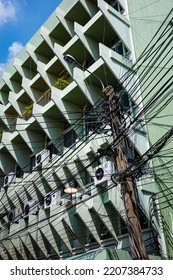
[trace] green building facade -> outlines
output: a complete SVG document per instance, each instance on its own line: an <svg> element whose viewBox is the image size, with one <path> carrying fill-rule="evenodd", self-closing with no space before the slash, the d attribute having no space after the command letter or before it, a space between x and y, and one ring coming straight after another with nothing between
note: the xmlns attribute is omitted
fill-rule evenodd
<svg viewBox="0 0 173 280"><path fill-rule="evenodd" d="M139 68L139 79L141 79L140 85L143 98L145 105L151 103L150 108L146 111L145 115L147 127L147 132L149 137L150 145L154 146L159 139L164 139L164 135L170 131L172 127L172 111L173 105L172 101L173 89L173 74L172 69L173 61L172 57L173 35L173 29L172 20L173 16L172 1L167 0L154 2L146 1L130 1L129 8L129 14L136 58L140 58L142 53L146 49L148 52L148 58L145 57L138 62ZM159 203L160 205L159 215L163 218L163 231L166 239L167 249L167 254L168 258L172 259L173 253L173 209L172 204L173 200L172 181L172 164L171 160L172 154L172 138L170 137L165 143L161 151L155 156L153 161L154 167L154 173L153 175L158 188L158 193L154 199L156 199L154 203L155 207L153 211L158 212L157 208Z"/></svg>
<svg viewBox="0 0 173 280"><path fill-rule="evenodd" d="M159 184L155 174L153 158L148 157L148 150L160 137L159 133L152 130L146 121L148 116L145 110L148 101L142 100L146 93L140 83L142 69L136 62L154 34L160 22L150 24L149 31L145 34L147 22L134 18L133 16L140 18L145 11L147 17L153 16L148 4L143 1L131 1L77 0L63 0L57 8L0 76L0 131L1 135L0 152L0 259L132 259L127 222L121 188L121 177L113 163L112 150L115 144L112 136L110 120L102 90L106 85L112 85L117 92L119 109L122 117L122 128L126 136L126 152L134 181L139 215L144 242L149 259L166 259L172 256L170 240L165 228L171 226L171 212L167 213L168 208L162 212L158 202L158 194L165 186ZM76 59L79 65L69 65L64 59L64 55L70 55ZM162 14L168 14L171 1L164 1L165 10ZM148 159L140 165L136 159L142 159L147 153ZM99 156L99 150L106 150L110 152ZM101 169L103 173L101 179L97 175ZM140 27L144 34L141 40ZM147 53L145 51L144 56L146 60Z"/></svg>

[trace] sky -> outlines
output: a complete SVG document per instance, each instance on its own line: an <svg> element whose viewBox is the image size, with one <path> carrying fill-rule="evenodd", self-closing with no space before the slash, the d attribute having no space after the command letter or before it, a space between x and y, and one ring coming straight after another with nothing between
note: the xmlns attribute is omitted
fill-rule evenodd
<svg viewBox="0 0 173 280"><path fill-rule="evenodd" d="M2 72L5 67L17 54L21 50L46 20L56 8L62 0L0 0L0 72Z"/></svg>

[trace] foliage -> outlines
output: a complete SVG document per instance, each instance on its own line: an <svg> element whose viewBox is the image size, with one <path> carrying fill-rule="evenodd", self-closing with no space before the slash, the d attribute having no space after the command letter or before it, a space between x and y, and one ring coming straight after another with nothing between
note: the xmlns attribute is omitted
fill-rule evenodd
<svg viewBox="0 0 173 280"><path fill-rule="evenodd" d="M32 115L33 107L33 103L24 107L24 111L22 115L24 118L28 118L27 117Z"/></svg>
<svg viewBox="0 0 173 280"><path fill-rule="evenodd" d="M57 79L54 84L55 87L61 90L62 90L68 86L69 84L69 83L66 79L62 77L63 78L57 78Z"/></svg>

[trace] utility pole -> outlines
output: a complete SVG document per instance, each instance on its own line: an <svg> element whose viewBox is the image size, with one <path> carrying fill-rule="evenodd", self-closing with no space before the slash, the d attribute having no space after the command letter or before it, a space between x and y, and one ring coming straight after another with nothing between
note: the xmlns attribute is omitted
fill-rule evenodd
<svg viewBox="0 0 173 280"><path fill-rule="evenodd" d="M126 175L128 176L121 177L121 181L120 181L125 210L126 211L127 223L129 235L129 239L132 253L132 259L147 259L147 256L142 235L142 232L138 215L137 207L134 190L134 186L131 175ZM77 61L72 55L66 54L63 59L69 64L74 66L76 65L90 73L93 76L99 81L102 87L102 91L108 98L110 116L111 122L111 126L113 135L113 139L116 140L118 136L120 136L122 131L121 116L117 105L116 98L116 94L112 86L105 87L102 81L98 76L91 72ZM114 163L120 175L121 176L128 167L128 162L126 150L126 145L125 140L123 134L119 140L118 144L116 146L116 151L114 151L113 157Z"/></svg>
<svg viewBox="0 0 173 280"><path fill-rule="evenodd" d="M146 252L142 234L142 231L138 215L137 206L134 189L134 185L131 174L123 175L125 170L129 167L126 149L126 144L124 135L122 133L122 124L120 112L117 103L117 95L114 90L113 86L108 86L103 89L103 93L108 97L109 111L110 115L111 127L113 136L113 140L115 140L119 137L118 143L113 151L113 157L114 163L120 176L120 182L123 200L126 214L128 231L129 235L129 240L131 248L132 256L133 259L143 260L148 258Z"/></svg>

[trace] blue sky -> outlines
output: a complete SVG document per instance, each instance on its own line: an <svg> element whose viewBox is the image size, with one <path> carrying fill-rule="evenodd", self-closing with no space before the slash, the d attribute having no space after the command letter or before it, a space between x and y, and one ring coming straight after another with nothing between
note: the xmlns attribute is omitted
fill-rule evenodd
<svg viewBox="0 0 173 280"><path fill-rule="evenodd" d="M20 50L29 40L41 26L46 20L53 11L54 11L61 1L62 0L0 0L0 72L4 69L5 65L9 63L11 59L13 59Z"/></svg>

